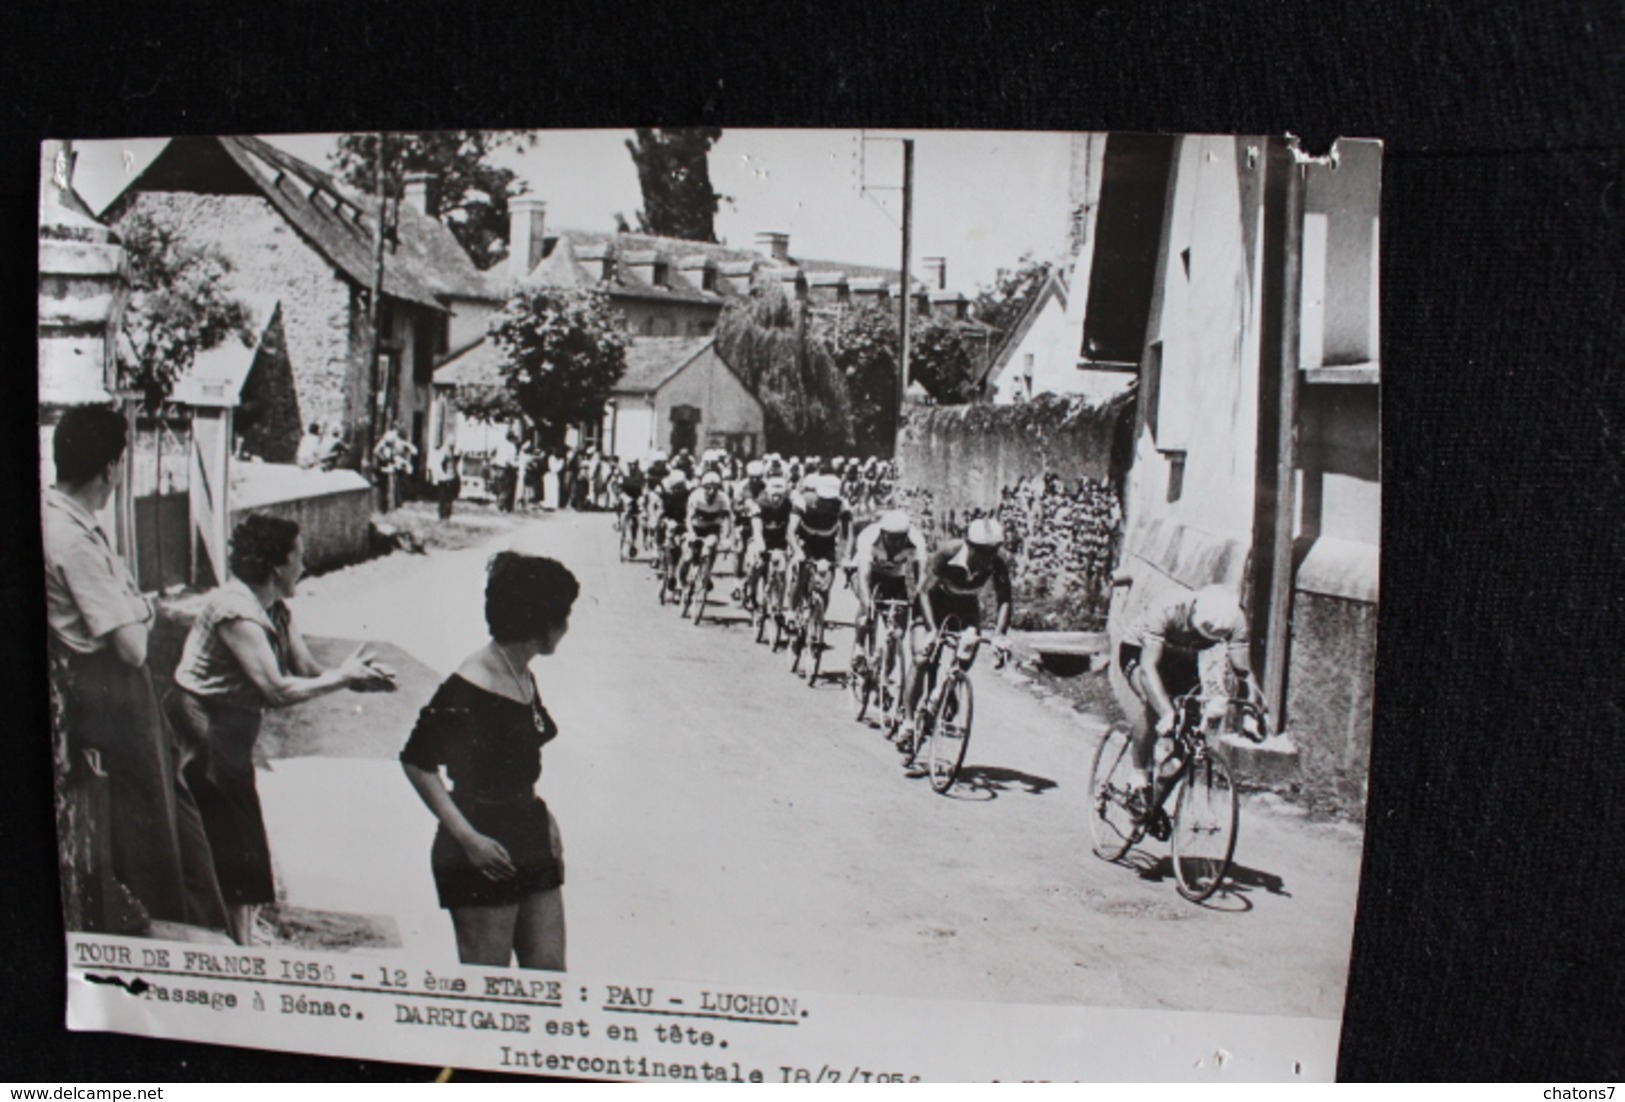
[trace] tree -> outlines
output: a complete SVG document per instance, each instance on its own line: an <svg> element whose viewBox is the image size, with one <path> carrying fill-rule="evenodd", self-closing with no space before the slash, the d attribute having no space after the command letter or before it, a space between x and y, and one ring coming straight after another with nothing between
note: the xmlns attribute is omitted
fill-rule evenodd
<svg viewBox="0 0 1625 1102"><path fill-rule="evenodd" d="M964 338L964 333L960 325L948 320L916 317L912 320L910 366L910 378L918 382L938 404L954 404L968 401L978 368L977 358Z"/></svg>
<svg viewBox="0 0 1625 1102"><path fill-rule="evenodd" d="M520 131L456 130L385 134L385 189L387 197L399 201L407 175L422 173L432 177L427 199L428 213L443 220L479 269L489 269L507 254L508 200L528 190L513 170L488 163L492 154L504 148L534 146L536 135ZM375 192L378 134L359 133L341 135L329 162L341 180L370 196Z"/></svg>
<svg viewBox="0 0 1625 1102"><path fill-rule="evenodd" d="M1030 303L1038 293L1053 269L1052 263L1037 261L1030 252L1022 255L1014 269L1001 269L993 286L981 288L975 300L975 310L977 319L1008 334L1021 319Z"/></svg>
<svg viewBox="0 0 1625 1102"><path fill-rule="evenodd" d="M122 318L123 352L121 367L128 384L143 391L148 408L155 408L167 398L176 380L190 370L197 355L236 337L245 347L254 343L248 307L225 292L223 282L234 266L217 250L185 241L175 227L161 222L139 210L120 223L119 231L130 262L131 296Z"/></svg>
<svg viewBox="0 0 1625 1102"><path fill-rule="evenodd" d="M712 187L708 164L708 152L723 133L719 127L636 129L636 139L625 142L637 169L645 209L636 212L641 232L698 241L715 242L714 217L722 198Z"/></svg>
<svg viewBox="0 0 1625 1102"><path fill-rule="evenodd" d="M821 316L817 332L844 381L852 417L854 441L859 453L891 456L895 446L899 401L897 312L881 304L869 304Z"/></svg>
<svg viewBox="0 0 1625 1102"><path fill-rule="evenodd" d="M848 396L855 440L860 451L889 456L895 446L899 393L899 347L897 311L888 305L870 304L822 316L817 327L817 337L843 378ZM967 401L977 372L977 357L964 338L960 325L952 321L915 315L911 319L910 379L920 384L938 403L949 404Z"/></svg>
<svg viewBox="0 0 1625 1102"><path fill-rule="evenodd" d="M523 290L510 298L488 323L488 336L503 358L500 369L507 396L494 395L491 388L469 388L466 399L460 387L457 406L473 415L499 420L520 413L533 426L540 441L548 447L562 445L567 427L601 418L609 395L626 370L625 352L631 340L621 316L610 308L608 297L602 291L543 288Z"/></svg>
<svg viewBox="0 0 1625 1102"><path fill-rule="evenodd" d="M852 419L845 382L823 340L805 330L803 308L776 284L756 285L748 297L729 303L716 327L716 351L762 402L766 416L765 434L770 448L800 454L850 451L853 443Z"/></svg>

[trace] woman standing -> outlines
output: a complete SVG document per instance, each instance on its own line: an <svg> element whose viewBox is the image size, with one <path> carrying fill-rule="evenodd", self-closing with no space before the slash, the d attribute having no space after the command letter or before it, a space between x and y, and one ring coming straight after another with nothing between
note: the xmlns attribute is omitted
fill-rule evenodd
<svg viewBox="0 0 1625 1102"><path fill-rule="evenodd" d="M466 964L509 966L561 971L565 968L565 926L562 902L563 862L557 824L533 789L542 772L541 748L559 732L542 703L529 666L538 655L551 655L566 633L579 585L572 572L554 560L505 550L491 559L484 603L491 641L469 656L426 705L400 757L409 781L440 823L430 856L440 905L451 913L460 961ZM448 790L439 772L443 766L454 788Z"/></svg>
<svg viewBox="0 0 1625 1102"><path fill-rule="evenodd" d="M255 777L253 753L265 709L289 706L346 688L359 691L394 689L393 671L368 659L363 645L335 669L324 670L311 654L286 605L303 574L303 550L299 527L293 520L253 514L238 524L231 539L230 568L234 577L209 595L188 635L175 676L177 691L169 698L169 715L180 738L195 753L185 772L197 799L213 856L215 871L227 906L228 932L239 945L251 944L256 908L275 899L271 860Z"/></svg>

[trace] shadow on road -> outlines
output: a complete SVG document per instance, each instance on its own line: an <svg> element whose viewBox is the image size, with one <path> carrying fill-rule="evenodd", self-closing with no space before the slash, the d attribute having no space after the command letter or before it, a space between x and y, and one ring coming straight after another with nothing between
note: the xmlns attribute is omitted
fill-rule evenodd
<svg viewBox="0 0 1625 1102"><path fill-rule="evenodd" d="M1255 890L1262 890L1272 895L1291 898L1280 876L1245 866L1232 864L1221 890L1200 905L1213 910L1239 913L1251 910L1252 905L1247 896ZM1135 850L1120 862L1136 870L1141 879L1150 882L1171 882L1175 879L1171 855L1154 856Z"/></svg>
<svg viewBox="0 0 1625 1102"><path fill-rule="evenodd" d="M1058 786L1052 779L1002 767L972 764L962 767L958 778L960 786L967 787L977 791L986 791L996 795L1003 792L1018 791L1033 795L1041 795Z"/></svg>

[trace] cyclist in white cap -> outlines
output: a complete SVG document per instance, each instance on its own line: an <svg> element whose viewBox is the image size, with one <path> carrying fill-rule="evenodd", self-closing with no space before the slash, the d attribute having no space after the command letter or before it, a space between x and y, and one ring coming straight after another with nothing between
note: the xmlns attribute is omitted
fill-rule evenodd
<svg viewBox="0 0 1625 1102"><path fill-rule="evenodd" d="M839 550L851 551L852 511L841 495L839 479L831 474L812 479L809 495L792 497L792 513L789 525L789 538L793 559L793 589L790 609L797 612L805 596L809 572L806 565L812 560L821 559L833 564L840 560Z"/></svg>
<svg viewBox="0 0 1625 1102"><path fill-rule="evenodd" d="M1210 648L1221 646L1238 683L1240 697L1251 693L1250 649L1247 618L1234 591L1222 585L1210 585L1194 592L1181 590L1150 608L1125 631L1119 643L1117 659L1120 671L1142 704L1141 715L1130 717L1133 733L1131 752L1135 786L1141 790L1141 808L1150 807L1151 769L1157 738L1171 734L1176 719L1169 685L1172 681L1175 692L1184 692L1199 682L1198 655ZM1229 699L1210 693L1204 703L1204 714L1210 725L1224 719Z"/></svg>
<svg viewBox="0 0 1625 1102"><path fill-rule="evenodd" d="M719 543L732 524L731 506L728 496L722 492L722 477L716 470L708 470L699 478L699 491L688 496L686 518L687 530L678 570L679 586L686 585L689 570L702 550L707 559L713 559Z"/></svg>
<svg viewBox="0 0 1625 1102"><path fill-rule="evenodd" d="M920 614L911 633L912 662L906 712L907 738L899 739L899 746L906 749L913 741L913 722L923 683L923 666L929 642L945 619L953 617L964 633L960 645L966 670L973 662L981 641L981 591L991 582L997 605L994 646L1002 648L1008 633L1012 611L1012 592L1009 562L1000 552L1004 537L1002 525L994 518L981 518L970 523L964 540L945 540L927 560L921 587Z"/></svg>
<svg viewBox="0 0 1625 1102"><path fill-rule="evenodd" d="M747 513L751 537L747 552L746 576L742 589L746 605L752 608L758 597L759 585L765 574L769 551L789 551L788 534L792 511L792 503L784 477L774 476L766 479L762 492L747 504ZM780 610L769 608L769 614Z"/></svg>
<svg viewBox="0 0 1625 1102"><path fill-rule="evenodd" d="M854 673L861 673L860 667L873 626L872 613L875 600L914 600L920 591L927 546L925 538L904 509L888 511L877 522L866 527L857 537L854 552L856 572L855 590L859 604L851 668Z"/></svg>

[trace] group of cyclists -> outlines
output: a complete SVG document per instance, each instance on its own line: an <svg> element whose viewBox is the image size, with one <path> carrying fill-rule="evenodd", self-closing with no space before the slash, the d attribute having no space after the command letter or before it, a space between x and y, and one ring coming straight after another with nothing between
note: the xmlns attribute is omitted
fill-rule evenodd
<svg viewBox="0 0 1625 1102"><path fill-rule="evenodd" d="M994 645L1003 649L1011 618L1010 563L999 550L1005 539L1001 524L993 518L973 520L963 538L944 540L933 550L906 510L892 506L892 469L886 461L768 455L730 470L730 458L719 449L699 455L656 453L628 464L619 481L619 510L623 557L634 558L642 548L662 577L662 596L688 591L696 570L705 583L724 548L735 549L738 584L732 596L760 625L787 626L783 638L793 652L823 650L821 620L836 573L843 568L859 604L849 675L861 676L875 633L877 601L907 601L912 657L901 735L912 735L912 718L923 702L922 658L942 623L950 617L961 639L957 661L968 670L983 639L981 591L991 586L995 598Z"/></svg>
<svg viewBox="0 0 1625 1102"><path fill-rule="evenodd" d="M771 621L794 654L813 653L812 682L823 645L822 618L837 571L843 569L858 603L848 681L869 676L881 606L901 611L907 651L893 735L899 749L912 755L917 727L934 712L943 684L930 676L930 665L946 626L952 633L956 669L967 672L986 641L1004 658L1012 613L1011 569L1002 523L992 516L971 520L962 537L943 540L933 548L907 510L894 506L891 465L873 460L768 455L742 464L719 449L670 457L660 451L626 465L617 482L623 558L636 558L641 548L661 575L662 598L686 591L699 570L698 608L703 609L713 566L725 547L736 556L734 600L754 617L760 639ZM1151 774L1153 748L1173 727L1174 709L1164 675L1201 650L1222 646L1244 694L1256 692L1249 681L1247 619L1232 589L1213 585L1192 593L1179 593L1148 608L1125 634L1116 663L1144 709L1132 717L1131 773L1136 813L1149 814L1155 802ZM984 631L983 592L994 594L991 632Z"/></svg>

